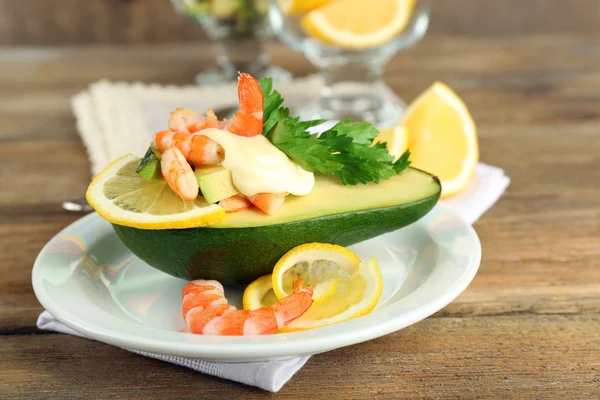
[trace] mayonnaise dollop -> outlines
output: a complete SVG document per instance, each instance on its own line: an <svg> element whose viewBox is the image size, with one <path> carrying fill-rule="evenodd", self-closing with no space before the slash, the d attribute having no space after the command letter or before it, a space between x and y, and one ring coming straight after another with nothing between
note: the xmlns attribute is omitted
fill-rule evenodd
<svg viewBox="0 0 600 400"><path fill-rule="evenodd" d="M309 194L313 189L315 181L314 174L303 169L270 142L263 134L251 137L242 137L221 129L205 129L195 134L205 135L223 147L225 155L221 165L231 171L233 182L236 188L244 195L251 196L261 193L278 193L287 192L294 195L300 196Z"/></svg>

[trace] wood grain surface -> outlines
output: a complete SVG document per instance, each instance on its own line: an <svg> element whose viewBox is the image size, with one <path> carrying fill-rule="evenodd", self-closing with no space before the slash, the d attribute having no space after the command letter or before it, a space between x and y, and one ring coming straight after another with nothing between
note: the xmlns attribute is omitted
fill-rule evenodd
<svg viewBox="0 0 600 400"><path fill-rule="evenodd" d="M478 126L482 161L503 168L513 180L505 195L475 226L483 245L483 262L472 284L459 298L429 319L386 337L313 357L277 395L134 355L104 344L63 335L42 333L33 326L41 308L31 290L30 276L33 260L47 240L78 217L60 210L61 201L82 196L89 181L89 166L70 111L69 97L99 78L181 84L190 82L196 72L212 63L210 57L203 56L205 45L193 44L0 49L0 235L0 399L98 399L121 398L144 399L252 398L431 399L600 399L600 39L596 34L574 33L511 37L430 37L390 63L385 80L408 101L437 79L452 85L469 106ZM309 64L278 44L271 48L276 63L301 75L312 71Z"/></svg>

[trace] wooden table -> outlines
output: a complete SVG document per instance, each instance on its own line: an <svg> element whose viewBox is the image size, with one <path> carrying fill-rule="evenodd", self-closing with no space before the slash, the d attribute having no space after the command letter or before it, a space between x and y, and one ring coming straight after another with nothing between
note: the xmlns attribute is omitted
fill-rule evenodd
<svg viewBox="0 0 600 400"><path fill-rule="evenodd" d="M409 101L436 79L452 85L469 105L479 128L482 161L503 168L513 181L506 194L475 226L483 244L483 262L471 286L454 302L427 320L385 337L313 357L277 395L141 357L102 343L36 330L34 321L42 309L34 296L30 282L31 265L40 249L53 235L79 217L61 210L61 201L82 196L89 181L89 165L70 110L69 97L99 78L181 84L190 82L195 73L211 62L203 45L61 48L0 48L0 331L0 398L19 399L75 398L196 399L200 398L377 399L403 398L466 399L600 398L600 42L597 35L558 35L506 38L428 38L407 53L396 57L387 70L386 82ZM309 64L280 46L273 46L274 62L299 74L311 72Z"/></svg>

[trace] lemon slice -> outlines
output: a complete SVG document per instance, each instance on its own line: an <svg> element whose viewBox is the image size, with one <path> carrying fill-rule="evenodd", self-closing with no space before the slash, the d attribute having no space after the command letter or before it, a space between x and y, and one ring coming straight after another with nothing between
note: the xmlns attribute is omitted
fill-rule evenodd
<svg viewBox="0 0 600 400"><path fill-rule="evenodd" d="M302 14L308 12L321 6L331 1L332 0L278 0L278 3L282 10L286 14Z"/></svg>
<svg viewBox="0 0 600 400"><path fill-rule="evenodd" d="M208 205L203 198L199 198L193 202L184 202L176 195L172 191L164 179L146 180L135 172L139 159L131 153L116 160L109 165L94 178L87 191L86 198L89 203L100 215L111 223L142 229L179 229L206 226L225 220L226 216L225 211L217 205Z"/></svg>
<svg viewBox="0 0 600 400"><path fill-rule="evenodd" d="M353 49L361 49L383 45L388 42L406 28L414 6L415 0L335 0L306 14L301 21L302 27L308 35L330 44L344 48Z"/></svg>
<svg viewBox="0 0 600 400"><path fill-rule="evenodd" d="M477 134L474 122L465 104L453 90L441 82L436 82L422 94L408 107L399 124L405 126L410 134L409 143L411 166L433 174L440 178L442 185L442 196L448 196L457 193L467 185L478 161L479 157Z"/></svg>
<svg viewBox="0 0 600 400"><path fill-rule="evenodd" d="M253 310L264 307L267 307L277 302L278 298L274 293L271 280L271 274L264 276L257 279L247 286L244 292L242 301L244 310Z"/></svg>
<svg viewBox="0 0 600 400"><path fill-rule="evenodd" d="M275 303L279 300L273 291L272 282L272 275L269 274L254 281L245 289L242 300L244 310L253 310L264 307L267 307ZM326 299L335 292L339 281L331 279L318 284L313 289L313 296L314 304L318 304Z"/></svg>
<svg viewBox="0 0 600 400"><path fill-rule="evenodd" d="M321 282L337 281L334 292L330 293L320 301L316 301L304 315L291 323L281 331L291 331L309 329L325 326L341 322L367 314L374 309L382 293L383 283L379 267L375 259L371 259L364 263L351 251L341 246L329 244L310 243L299 246L291 250L279 260L274 269L272 276L273 293L280 299L286 296L292 292L291 284L299 277L303 278L306 285L317 287Z"/></svg>
<svg viewBox="0 0 600 400"><path fill-rule="evenodd" d="M409 136L406 127L401 125L391 128L379 128L379 135L374 139L373 143L385 142L388 151L394 158L393 162L396 162L408 148Z"/></svg>

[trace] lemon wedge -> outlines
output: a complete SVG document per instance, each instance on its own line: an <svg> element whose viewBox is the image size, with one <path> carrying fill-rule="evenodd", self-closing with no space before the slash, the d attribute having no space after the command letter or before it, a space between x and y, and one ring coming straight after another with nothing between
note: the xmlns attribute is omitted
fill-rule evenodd
<svg viewBox="0 0 600 400"><path fill-rule="evenodd" d="M448 86L440 82L436 82L415 100L410 105L399 122L399 126L405 126L409 133L408 147L411 152L410 160L412 167L417 168L438 176L442 184L442 196L444 197L457 193L467 185L473 173L479 158L477 131L473 120L466 106L459 96Z"/></svg>
<svg viewBox="0 0 600 400"><path fill-rule="evenodd" d="M325 283L323 293L317 295L316 289L313 297L318 299L305 314L285 327L282 332L317 328L341 322L367 314L374 309L381 296L383 285L382 277L378 264L374 258L364 263L351 251L341 246L330 244L310 243L298 246L287 253L278 261L271 276L273 293L280 299L292 293L291 284L299 277L303 279L305 285L310 285L317 288ZM336 282L335 286L327 282Z"/></svg>
<svg viewBox="0 0 600 400"><path fill-rule="evenodd" d="M164 179L145 180L135 172L140 159L132 154L128 154L114 161L96 176L88 187L86 198L90 205L105 219L115 224L142 229L179 229L206 226L223 221L226 217L225 211L217 205L208 205L201 196L193 202L184 202L176 195L172 191Z"/></svg>
<svg viewBox="0 0 600 400"><path fill-rule="evenodd" d="M306 14L301 21L301 25L308 35L327 43L344 48L353 49L361 49L380 46L388 42L406 28L413 10L415 0L334 0Z"/></svg>

